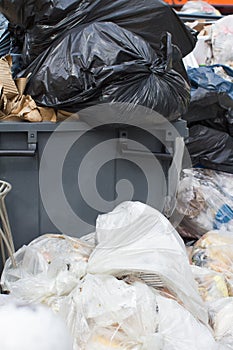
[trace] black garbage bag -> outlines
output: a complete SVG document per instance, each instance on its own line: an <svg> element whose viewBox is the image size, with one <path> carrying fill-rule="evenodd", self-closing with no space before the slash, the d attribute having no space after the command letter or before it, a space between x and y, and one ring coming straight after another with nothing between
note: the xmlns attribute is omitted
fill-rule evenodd
<svg viewBox="0 0 233 350"><path fill-rule="evenodd" d="M17 29L17 30L26 35L24 49L24 58L25 64L29 63L48 48L55 38L62 34L70 29L79 25L92 23L96 21L101 22L112 22L140 36L150 44L155 50L159 49L160 37L163 32L168 32L172 33L173 43L180 49L183 57L192 51L196 43L196 39L179 18L170 6L159 0L61 0L57 1L45 0L0 0L0 10ZM176 62L178 70L186 75L180 59Z"/></svg>
<svg viewBox="0 0 233 350"><path fill-rule="evenodd" d="M10 52L10 33L8 29L8 25L9 23L5 17L0 13L0 57L2 57L6 55Z"/></svg>
<svg viewBox="0 0 233 350"><path fill-rule="evenodd" d="M190 154L192 160L193 166L200 165L207 168L217 170L233 173L233 138L228 134L205 126L199 125L195 125L190 128L189 133L189 137L186 141L186 145Z"/></svg>
<svg viewBox="0 0 233 350"><path fill-rule="evenodd" d="M228 131L228 127L232 129L233 92L233 71L230 67L218 65L205 67L193 68L188 69L188 75L191 85L191 101L188 112L182 117L187 120L189 125L201 122L204 125L210 126L220 130ZM222 76L218 75L219 67L221 72ZM222 130L220 124L225 127Z"/></svg>
<svg viewBox="0 0 233 350"><path fill-rule="evenodd" d="M143 39L124 29L114 23L95 23L82 27L75 28L56 41L45 53L37 58L26 70L22 72L20 76L27 76L31 73L27 87L26 92L32 96L38 104L72 112L76 112L81 109L101 103L120 102L124 103L128 106L142 105L155 110L169 119L174 120L187 110L189 99L189 86L183 77L172 69L172 54L171 35L167 33L161 42L161 48L157 54Z"/></svg>
<svg viewBox="0 0 233 350"><path fill-rule="evenodd" d="M227 111L219 108L220 110L219 116L216 117L212 119L207 119L199 122L199 124L221 131L228 133L229 135L233 137L233 110L231 109ZM195 125L195 124L196 123L192 124Z"/></svg>

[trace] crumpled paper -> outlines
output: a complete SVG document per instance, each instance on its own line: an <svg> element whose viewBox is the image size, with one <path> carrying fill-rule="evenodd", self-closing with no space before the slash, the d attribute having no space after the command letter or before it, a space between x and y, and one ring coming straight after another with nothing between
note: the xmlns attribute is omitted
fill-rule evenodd
<svg viewBox="0 0 233 350"><path fill-rule="evenodd" d="M23 95L27 82L27 78L21 78L14 81L12 77L11 70L12 61L11 56L7 56L0 59L0 121L17 121L40 122L44 121L55 122L57 121L57 115L54 109L45 107L38 107L32 97L28 95Z"/></svg>

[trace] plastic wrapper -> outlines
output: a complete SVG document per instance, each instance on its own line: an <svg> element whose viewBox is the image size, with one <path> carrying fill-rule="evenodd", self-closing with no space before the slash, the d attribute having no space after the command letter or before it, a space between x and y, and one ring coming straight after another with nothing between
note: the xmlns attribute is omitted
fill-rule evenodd
<svg viewBox="0 0 233 350"><path fill-rule="evenodd" d="M42 302L53 295L60 296L69 294L76 285L79 280L85 273L85 269L89 255L93 246L77 239L62 235L44 235L31 242L28 246L24 246L16 252L15 257L17 268L12 267L11 259L7 261L4 268L1 279L3 290L11 292L11 295L27 302Z"/></svg>
<svg viewBox="0 0 233 350"><path fill-rule="evenodd" d="M213 63L222 64L233 65L233 50L232 46L233 36L233 15L229 15L217 21L216 22L216 23L212 25L212 41L213 59Z"/></svg>
<svg viewBox="0 0 233 350"><path fill-rule="evenodd" d="M155 49L159 49L159 42L162 33L167 31L171 33L173 37L173 44L178 46L184 56L191 52L195 44L195 39L175 13L170 7L163 2L158 0L149 0L145 1L137 0L122 0L118 1L106 0L62 0L54 2L47 0L29 0L25 1L17 0L0 0L0 9L17 30L17 36L26 34L24 49L25 58L27 63L35 58L51 45L52 41L68 30L75 26L94 22L107 21L115 23L128 30L140 36L150 44ZM183 68L180 69L184 72Z"/></svg>
<svg viewBox="0 0 233 350"><path fill-rule="evenodd" d="M192 269L193 274L195 279L198 284L198 286L199 292L202 298L205 302L210 302L221 298L225 298L229 296L228 289L227 281L224 275L220 273L215 272L203 267L201 268L197 266L193 266Z"/></svg>
<svg viewBox="0 0 233 350"><path fill-rule="evenodd" d="M0 348L6 350L32 350L30 349L37 350L72 350L72 340L70 335L64 322L56 316L47 308L40 305L26 305L5 297L5 300L4 304L0 305L0 330L1 334L0 339Z"/></svg>
<svg viewBox="0 0 233 350"><path fill-rule="evenodd" d="M210 321L214 330L214 335L216 340L222 345L221 350L233 350L233 298L226 298L224 299L220 299L216 301L209 304Z"/></svg>
<svg viewBox="0 0 233 350"><path fill-rule="evenodd" d="M132 108L136 105L142 105L155 110L172 121L176 119L187 110L189 99L189 86L183 77L173 70L171 57L172 53L171 38L169 33L161 39L161 50L157 55L143 39L112 23L95 23L87 26L73 29L57 41L43 54L36 59L20 76L27 76L31 73L26 90L35 100L38 104L49 107L74 112L89 106L101 103L122 103L128 108Z"/></svg>
<svg viewBox="0 0 233 350"><path fill-rule="evenodd" d="M8 54L10 50L10 33L8 29L8 22L6 18L0 13L0 57L4 56Z"/></svg>
<svg viewBox="0 0 233 350"><path fill-rule="evenodd" d="M183 171L183 175L179 185L177 197L177 212L184 217L180 225L181 227L181 233L184 238L187 237L197 239L201 237L205 233L214 229L229 232L229 233L233 232L233 215L232 211L233 205L233 188L232 183L233 175L231 174L204 169L195 168L193 169L187 169Z"/></svg>

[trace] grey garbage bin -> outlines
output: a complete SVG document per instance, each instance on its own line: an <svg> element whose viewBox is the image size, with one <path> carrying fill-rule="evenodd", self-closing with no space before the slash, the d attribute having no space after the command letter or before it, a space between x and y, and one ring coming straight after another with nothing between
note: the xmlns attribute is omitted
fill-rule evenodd
<svg viewBox="0 0 233 350"><path fill-rule="evenodd" d="M124 200L138 200L146 202L162 212L168 197L169 187L174 187L177 181L176 177L169 183L169 172L175 153L175 144L177 137L173 132L162 125L156 126L153 134L137 127L128 126L89 128L84 122L76 121L67 123L58 124L46 123L28 123L4 122L0 123L0 178L12 184L12 190L7 199L7 206L15 245L16 249L44 233L55 233L60 232L79 237L94 230L96 217L100 213L112 210L115 205ZM172 128L178 130L181 139L187 135L186 123L181 120L172 123ZM62 186L58 185L57 167L62 164L62 170L59 176L62 181ZM63 150L70 142L69 151ZM82 169L82 177L78 175ZM52 149L57 146L56 150Z"/></svg>

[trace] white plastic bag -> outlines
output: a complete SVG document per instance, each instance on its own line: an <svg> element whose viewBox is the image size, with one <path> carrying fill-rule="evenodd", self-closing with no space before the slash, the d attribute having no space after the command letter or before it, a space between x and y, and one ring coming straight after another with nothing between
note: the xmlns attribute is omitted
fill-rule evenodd
<svg viewBox="0 0 233 350"><path fill-rule="evenodd" d="M59 314L66 319L75 340L74 350L78 349L85 350L108 350L113 349L136 350L198 350L207 348L213 350L215 350L217 345L209 329L201 323L184 308L175 301L160 296L151 288L140 282L136 282L130 285L111 276L103 275L88 275L82 280L82 285L61 301L60 306Z"/></svg>
<svg viewBox="0 0 233 350"><path fill-rule="evenodd" d="M156 275L160 278L164 286L172 290L177 297L194 316L206 323L208 317L202 301L198 293L196 284L193 277L183 241L168 220L158 211L144 204L137 202L125 202L108 214L100 215L97 220L97 228L96 228L98 244L90 256L87 269L88 273L93 274L108 274L116 276L120 276L141 273Z"/></svg>
<svg viewBox="0 0 233 350"><path fill-rule="evenodd" d="M74 338L74 350L115 349L126 349L130 350L145 349L140 346L147 343L147 338L153 338L153 350L158 349L154 346L160 341L157 332L158 325L157 322L157 314L155 302L156 301L154 293L145 285L143 285L143 294L138 295L135 287L115 278L116 277L105 275L93 275L87 274L77 287L69 296L52 300L52 308L55 304L58 314L65 320Z"/></svg>
<svg viewBox="0 0 233 350"><path fill-rule="evenodd" d="M203 267L193 266L192 265L192 269L193 275L198 285L199 292L202 298L205 302L208 302L220 299L221 298L225 298L229 296L227 279L226 278L223 273L219 273Z"/></svg>
<svg viewBox="0 0 233 350"><path fill-rule="evenodd" d="M17 267L13 267L10 259L6 262L1 279L1 284L4 290L10 291L12 295L23 300L33 302L43 301L48 297L55 295L67 295L75 288L80 278L85 274L87 261L93 247L87 243L80 240L63 235L57 235L49 234L40 237L31 242L28 246L24 246L16 252L15 257Z"/></svg>
<svg viewBox="0 0 233 350"><path fill-rule="evenodd" d="M163 337L164 341L164 346L163 350L198 350L202 349L217 350L218 346L215 341L211 330L198 321L184 308L175 301L173 300L158 296L157 300L159 308L159 331Z"/></svg>
<svg viewBox="0 0 233 350"><path fill-rule="evenodd" d="M225 299L220 299L216 301L209 304L209 311L211 319L212 327L213 325L215 339L221 344L227 348L225 349L233 349L233 298L223 298Z"/></svg>
<svg viewBox="0 0 233 350"><path fill-rule="evenodd" d="M225 64L232 65L233 63L233 48L232 44L233 38L233 15L229 15L217 21L216 22L216 23L212 25L212 37L213 59L213 64Z"/></svg>

